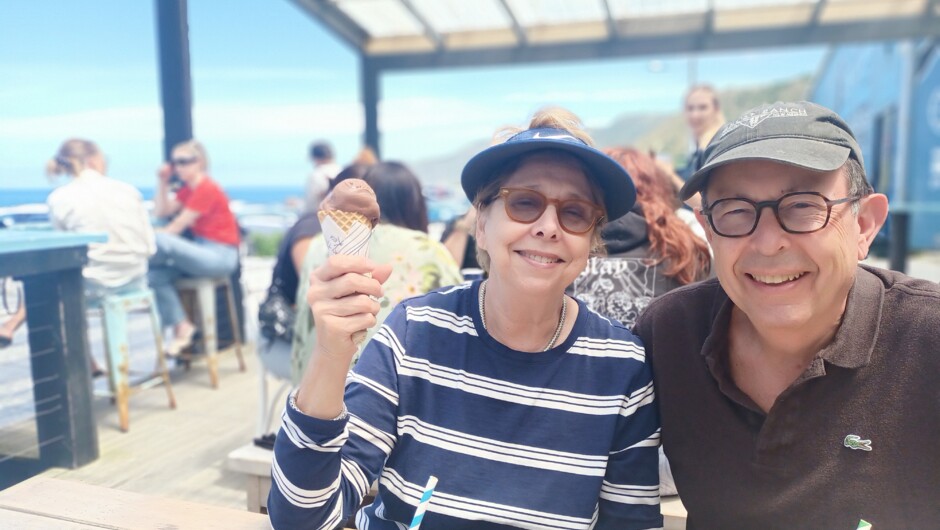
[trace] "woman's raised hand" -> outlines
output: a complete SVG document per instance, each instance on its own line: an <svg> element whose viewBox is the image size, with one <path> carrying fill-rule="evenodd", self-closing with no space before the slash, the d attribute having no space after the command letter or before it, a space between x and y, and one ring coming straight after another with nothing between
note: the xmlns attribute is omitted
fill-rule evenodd
<svg viewBox="0 0 940 530"><path fill-rule="evenodd" d="M164 162L158 169L157 175L158 177L158 181L165 184L168 183L173 173L173 169L169 163Z"/></svg>
<svg viewBox="0 0 940 530"><path fill-rule="evenodd" d="M378 265L365 258L357 256L337 255L329 257L322 266L312 271L310 286L307 293L307 300L312 312L317 332L316 351L312 354L348 365L356 351L363 332L374 325L380 307L377 300L383 296L382 284L386 281L392 270L391 265Z"/></svg>

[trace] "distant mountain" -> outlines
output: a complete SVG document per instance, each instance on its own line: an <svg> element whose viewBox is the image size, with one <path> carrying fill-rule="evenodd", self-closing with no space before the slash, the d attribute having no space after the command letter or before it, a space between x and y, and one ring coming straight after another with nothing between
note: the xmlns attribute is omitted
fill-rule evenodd
<svg viewBox="0 0 940 530"><path fill-rule="evenodd" d="M676 112L657 114L623 114L616 117L607 127L588 129L599 148L630 145L646 150L651 150L670 159L678 166L685 165L691 139L678 102ZM812 81L811 75L766 85L725 90L719 93L725 117L730 119L739 115L746 110L765 102L802 100L807 97ZM470 143L451 153L438 157L410 162L410 166L425 184L459 188L459 176L465 162L489 144L489 138Z"/></svg>
<svg viewBox="0 0 940 530"><path fill-rule="evenodd" d="M410 162L410 167L424 184L443 185L441 186L459 188L460 175L464 165L471 157L485 148L491 143L488 139L470 143L451 153L437 157Z"/></svg>

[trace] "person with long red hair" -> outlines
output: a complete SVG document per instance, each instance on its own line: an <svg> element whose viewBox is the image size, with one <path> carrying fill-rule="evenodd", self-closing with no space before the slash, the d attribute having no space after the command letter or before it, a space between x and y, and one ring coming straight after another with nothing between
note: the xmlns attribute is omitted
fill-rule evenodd
<svg viewBox="0 0 940 530"><path fill-rule="evenodd" d="M618 320L628 327L632 326L639 314L653 298L675 288L707 278L710 273L711 256L707 242L694 234L693 229L675 213L680 206L670 174L650 156L635 148L606 148L605 153L624 167L633 179L637 190L637 200L632 210L607 224L601 233L608 255L592 257L584 271L574 283L574 294L599 313Z"/></svg>

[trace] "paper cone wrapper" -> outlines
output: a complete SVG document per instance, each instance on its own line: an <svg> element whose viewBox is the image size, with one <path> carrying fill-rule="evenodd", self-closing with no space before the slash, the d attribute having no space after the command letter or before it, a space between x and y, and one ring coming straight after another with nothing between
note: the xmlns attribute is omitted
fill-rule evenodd
<svg viewBox="0 0 940 530"><path fill-rule="evenodd" d="M354 255L367 257L368 251L368 244L372 234L372 225L366 217L359 213L334 210L328 211L320 210L318 214L322 230L327 246L329 255ZM357 331L352 336L353 342L358 345L362 343L368 330Z"/></svg>
<svg viewBox="0 0 940 530"><path fill-rule="evenodd" d="M325 211L320 210L318 213L329 254L334 255L340 254L366 257L368 253L368 244L372 234L372 225L366 217L358 213L333 210Z"/></svg>

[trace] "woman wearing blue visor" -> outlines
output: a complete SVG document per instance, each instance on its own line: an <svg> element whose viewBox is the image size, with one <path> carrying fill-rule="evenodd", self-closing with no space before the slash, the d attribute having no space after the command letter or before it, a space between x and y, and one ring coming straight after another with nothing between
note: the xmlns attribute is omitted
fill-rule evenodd
<svg viewBox="0 0 940 530"><path fill-rule="evenodd" d="M430 476L439 479L421 525L422 530L474 528L632 529L661 527L657 455L659 428L650 371L641 345L627 329L588 310L584 304L563 294L594 252L601 252L600 231L605 220L626 214L634 203L635 191L629 176L619 164L594 148L575 116L558 108L538 112L528 127L472 157L463 170L462 187L479 212L475 231L479 260L489 279L442 289L403 301L390 315L347 377L348 362L357 349L353 336L372 322L389 268L364 259L336 255L313 273L308 299L321 336L297 392L292 394L276 444L269 512L276 528L331 528L356 511L374 480L378 479L378 496L355 516L359 528L400 530L410 522Z"/></svg>

